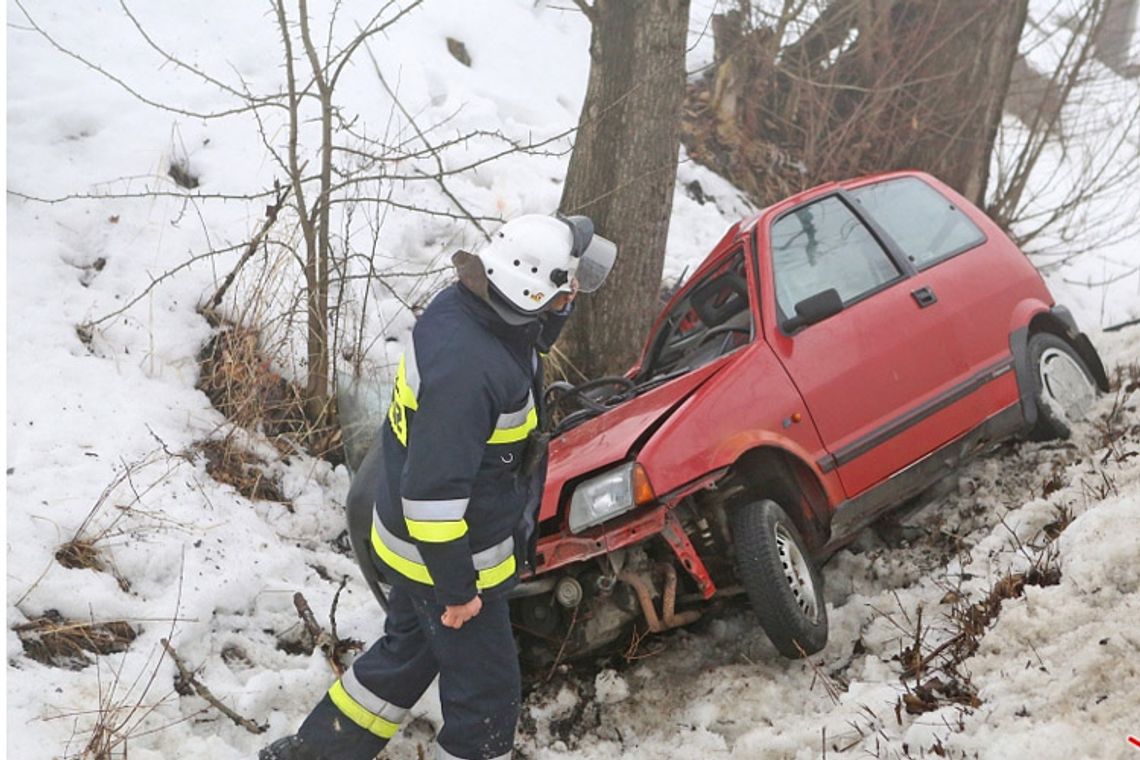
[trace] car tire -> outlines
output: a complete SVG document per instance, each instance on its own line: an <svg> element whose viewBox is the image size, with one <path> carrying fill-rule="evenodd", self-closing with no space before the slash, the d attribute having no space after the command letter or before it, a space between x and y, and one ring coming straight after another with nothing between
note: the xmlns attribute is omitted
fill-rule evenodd
<svg viewBox="0 0 1140 760"><path fill-rule="evenodd" d="M1033 382L1038 419L1027 435L1031 440L1040 441L1055 439L1067 439L1071 433L1071 424L1085 419L1098 392L1097 385L1089 368L1077 352L1062 337L1046 332L1039 332L1030 337L1027 349Z"/></svg>
<svg viewBox="0 0 1140 760"><path fill-rule="evenodd" d="M765 633L782 655L794 659L813 654L821 650L827 642L828 626L821 573L810 559L799 531L785 511L773 500L762 500L737 506L728 515L735 546L737 574Z"/></svg>

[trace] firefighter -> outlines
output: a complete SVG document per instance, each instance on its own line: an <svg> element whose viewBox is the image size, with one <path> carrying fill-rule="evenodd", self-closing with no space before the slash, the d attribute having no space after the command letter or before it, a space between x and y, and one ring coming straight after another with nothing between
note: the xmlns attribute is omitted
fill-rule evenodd
<svg viewBox="0 0 1140 760"><path fill-rule="evenodd" d="M461 250L452 257L460 279L435 297L414 326L412 341L398 365L392 402L376 443L381 448L371 532L372 561L391 586L384 636L354 662L307 717L296 735L284 737L261 751L260 760L372 760L394 734L403 718L437 676L444 723L437 737L438 759L485 760L511 757L520 700L520 674L506 596L532 555L545 460L535 454L542 385L538 352L550 347L569 314L574 294L599 288L613 264L617 247L594 232L588 217L525 215L504 224L476 256ZM523 460L543 462L531 473Z"/></svg>

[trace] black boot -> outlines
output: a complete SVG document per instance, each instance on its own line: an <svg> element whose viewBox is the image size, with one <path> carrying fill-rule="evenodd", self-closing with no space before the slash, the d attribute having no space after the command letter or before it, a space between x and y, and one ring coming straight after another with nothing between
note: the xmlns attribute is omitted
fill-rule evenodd
<svg viewBox="0 0 1140 760"><path fill-rule="evenodd" d="M324 760L322 756L310 745L304 742L299 735L290 735L277 740L267 747L263 748L259 753L258 760Z"/></svg>

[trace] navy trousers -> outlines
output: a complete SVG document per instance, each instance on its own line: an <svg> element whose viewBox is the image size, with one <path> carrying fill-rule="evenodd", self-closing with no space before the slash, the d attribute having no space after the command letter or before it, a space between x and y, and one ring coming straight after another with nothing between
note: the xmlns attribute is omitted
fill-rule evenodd
<svg viewBox="0 0 1140 760"><path fill-rule="evenodd" d="M437 674L444 724L436 739L440 760L496 760L510 757L519 711L521 680L518 659L510 623L508 602L505 598L485 598L481 612L458 630L444 627L440 620L444 607L426 598L397 587L392 587L384 636L354 662L351 668L338 680L301 726L299 734L328 760L372 760L394 734L408 710L418 701Z"/></svg>

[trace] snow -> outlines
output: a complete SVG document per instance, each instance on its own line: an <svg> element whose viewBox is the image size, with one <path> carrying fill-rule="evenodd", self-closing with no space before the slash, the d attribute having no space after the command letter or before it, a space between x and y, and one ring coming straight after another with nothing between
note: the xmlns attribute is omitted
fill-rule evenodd
<svg viewBox="0 0 1140 760"><path fill-rule="evenodd" d="M332 679L322 655L293 655L281 648L301 635L292 595L300 589L324 622L342 578L349 578L337 606L338 633L369 643L383 622L350 557L336 548L349 473L299 453L281 455L260 436L235 432L198 389L197 354L212 332L195 307L216 289L261 221L267 201L191 199L165 177L170 160L184 161L200 179L199 193L247 195L264 191L279 174L248 114L214 120L199 115L233 108L237 99L156 55L112 0L26 3L33 18L61 42L147 97L199 116L150 107L30 32L17 4L8 4L8 190L39 197L116 193L142 196L43 203L8 197L7 753L15 759L82 755L98 712L125 723L131 758L249 757L267 740L293 730ZM825 568L832 643L809 662L782 661L740 606L661 638L632 666L558 677L529 697L519 747L532 758L815 757L827 752L916 757L938 745L953 755L1124 757L1140 699L1140 520L1140 456L1100 462L1106 451L1092 424L1078 430L1072 447L1021 446L981 459L962 471L962 483L914 519L917 526L958 536L961 544L887 546L870 533ZM435 143L477 130L499 130L515 141L545 140L574 127L586 85L589 28L569 3L517 1L497 4L493 16L479 3L433 0L417 8L370 46L386 79ZM894 718L904 637L896 624L924 607L928 621L945 612L946 583L982 596L1003 573L1026 566L1015 540L1031 541L1063 505L1076 517L1059 541L1062 582L1008 601L969 666L982 706ZM257 92L275 91L283 82L277 36L268 4L205 1L129 6L155 40L187 63ZM546 155L513 154L448 179L449 192L476 215L496 218L556 208L570 142L560 138ZM679 167L665 273L670 281L689 271L749 206L731 184L685 160ZM29 659L13 627L52 611L75 621L129 620L139 633L125 652L94 657L82 671L47 666ZM455 247L477 241L469 224L388 209L376 259L386 271L435 271ZM364 329L378 336L366 352L373 372L387 372L414 320L402 302L420 302L447 274L393 278L398 295L372 291ZM196 444L233 435L265 459L289 503L251 501L209 476ZM420 148L362 55L340 83L340 103L371 130ZM278 246L265 255L277 278L266 288L242 278L225 307L231 318L286 302L297 274ZM255 736L174 687L175 665L161 653L166 638L220 700L269 728ZM1102 310L1099 292L1079 290L1074 304L1084 325L1108 324L1140 313L1140 297L1126 288L1113 290ZM389 754L411 759L441 720L433 686ZM76 535L95 540L108 569L68 569L55 560L56 548ZM457 208L433 182L392 182L396 199L450 214ZM1093 335L1110 365L1140 359L1140 331ZM483 135L444 151L445 166L462 166L503 150L503 141ZM689 69L712 55L705 21L713 2L694 2ZM377 4L343 2L334 36L342 45ZM1136 450L1136 393L1123 398L1127 451ZM1099 263L1049 276L1067 301L1063 278L1100 277ZM462 39L473 59L468 69L446 53L445 37ZM311 2L315 35L325 35L331 2ZM283 350L274 368L301 378L305 368ZM1041 484L1060 465L1064 486L1043 497ZM233 247L164 277L192 255ZM111 314L83 341L75 327ZM685 189L695 180L711 201L699 204ZM345 233L361 247L371 238L360 225ZM434 170L431 161L407 160L400 168ZM295 343L297 328L286 325L277 339ZM1114 398L1104 398L1095 416L1109 414ZM1099 496L1103 472L1116 491ZM846 685L829 695L823 676ZM280 145L280 121L268 131Z"/></svg>

